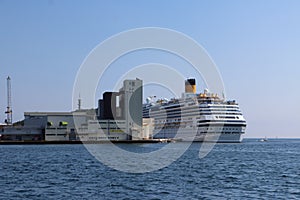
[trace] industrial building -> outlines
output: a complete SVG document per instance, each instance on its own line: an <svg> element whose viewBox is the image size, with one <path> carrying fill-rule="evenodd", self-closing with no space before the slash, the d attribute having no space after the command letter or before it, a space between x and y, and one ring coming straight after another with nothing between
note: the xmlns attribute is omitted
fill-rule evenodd
<svg viewBox="0 0 300 200"><path fill-rule="evenodd" d="M25 141L32 140L59 141L63 141L78 140L78 137L76 135L77 132L75 128L74 121L74 117L77 120L82 122L82 126L87 125L88 115L84 112L24 112L24 119L22 122L22 126L3 126L1 129L1 140L12 140Z"/></svg>
<svg viewBox="0 0 300 200"><path fill-rule="evenodd" d="M74 120L75 117L77 121L81 121L83 127L87 122L87 116L85 112L25 112L24 115L25 116L24 123L24 127L31 128L40 128L44 134L46 141L63 141L76 140L78 139L76 135L77 132L75 127Z"/></svg>
<svg viewBox="0 0 300 200"><path fill-rule="evenodd" d="M97 120L89 121L88 124L88 128L87 132L90 134L93 133L92 139L97 140L101 140L105 139L112 140L139 140L145 138L142 127L143 126L142 111L142 106L143 84L142 80L137 79L135 80L124 80L122 88L117 92L105 92L103 95L103 99L99 99L97 113L98 113Z"/></svg>
<svg viewBox="0 0 300 200"><path fill-rule="evenodd" d="M117 92L105 92L102 99L99 99L97 109L82 110L79 102L79 109L73 112L24 112L24 119L20 125L16 126L6 126L0 127L0 140L15 140L26 141L30 140L49 141L104 141L106 140L121 141L149 139L152 135L152 123L151 119L145 119L143 122L142 113L142 106L143 84L142 80L137 79L135 80L124 80L122 88Z"/></svg>

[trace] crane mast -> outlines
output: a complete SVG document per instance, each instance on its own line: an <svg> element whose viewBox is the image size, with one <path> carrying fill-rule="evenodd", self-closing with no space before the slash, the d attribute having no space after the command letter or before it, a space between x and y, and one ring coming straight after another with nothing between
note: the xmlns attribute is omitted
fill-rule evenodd
<svg viewBox="0 0 300 200"><path fill-rule="evenodd" d="M12 109L11 105L12 107L11 103L12 105L11 96L11 79L8 75L7 80L7 109L5 113L6 115L6 121L5 119L6 124L11 125L12 125Z"/></svg>

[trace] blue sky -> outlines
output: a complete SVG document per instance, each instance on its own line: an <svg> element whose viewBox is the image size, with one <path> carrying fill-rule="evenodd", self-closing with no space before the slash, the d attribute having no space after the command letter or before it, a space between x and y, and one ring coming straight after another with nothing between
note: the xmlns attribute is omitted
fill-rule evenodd
<svg viewBox="0 0 300 200"><path fill-rule="evenodd" d="M246 137L300 137L298 128L300 107L299 103L300 95L300 55L300 1L278 1L274 0L266 1L253 0L243 1L154 1L59 1L29 1L0 0L0 114L0 121L4 121L5 117L6 97L6 78L9 74L12 78L13 112L14 121L22 119L24 111L70 111L72 107L72 90L77 71L84 59L92 49L102 41L115 34L128 29L153 26L173 29L185 33L194 39L206 49L217 65L223 78L226 90L227 97L236 99L239 103L248 123ZM157 55L153 60L161 58ZM148 56L147 61L151 61Z"/></svg>

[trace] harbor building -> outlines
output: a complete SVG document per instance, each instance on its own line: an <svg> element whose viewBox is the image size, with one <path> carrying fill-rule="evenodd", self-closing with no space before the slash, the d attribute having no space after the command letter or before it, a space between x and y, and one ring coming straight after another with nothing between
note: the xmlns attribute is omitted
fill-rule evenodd
<svg viewBox="0 0 300 200"><path fill-rule="evenodd" d="M77 133L74 122L74 118L81 123L82 127L86 125L88 118L87 112L25 112L24 115L25 119L24 120L24 127L28 128L32 128L41 129L42 133L44 133L45 139L47 141L62 141L77 140L78 138L76 137Z"/></svg>
<svg viewBox="0 0 300 200"><path fill-rule="evenodd" d="M142 116L143 112L142 107L143 84L142 80L137 79L135 80L124 80L122 88L117 92L107 92L103 93L103 98L98 100L98 108L94 109L81 109L71 112L24 112L24 120L16 126L6 126L0 127L0 140L11 140L28 141L28 140L51 141L104 141L108 140L117 141L142 140L151 138L153 129L150 126L152 121L148 119L143 120Z"/></svg>
<svg viewBox="0 0 300 200"><path fill-rule="evenodd" d="M97 116L97 120L92 120L88 121L88 129L86 132L92 137L89 139L100 140L139 140L143 139L148 138L143 132L142 106L143 84L142 80L137 79L135 80L124 80L122 88L117 92L105 92L103 95L103 99L98 100ZM83 136L83 132L79 134Z"/></svg>
<svg viewBox="0 0 300 200"><path fill-rule="evenodd" d="M42 129L38 128L30 128L22 126L15 127L13 126L2 125L0 128L0 141L41 141L45 139L44 133Z"/></svg>
<svg viewBox="0 0 300 200"><path fill-rule="evenodd" d="M86 126L87 122L91 117L87 113L89 112L24 112L24 119L20 125L10 126L3 126L0 130L1 137L0 138L1 140L32 141L44 141L71 141L78 140L77 131L74 122L74 117L78 121L80 121L82 127Z"/></svg>

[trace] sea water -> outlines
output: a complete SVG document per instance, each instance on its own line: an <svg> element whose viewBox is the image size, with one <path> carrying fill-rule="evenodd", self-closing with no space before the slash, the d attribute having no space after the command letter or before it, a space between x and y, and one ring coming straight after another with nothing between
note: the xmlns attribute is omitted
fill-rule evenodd
<svg viewBox="0 0 300 200"><path fill-rule="evenodd" d="M266 142L261 142L257 139L245 139L241 144L216 144L211 152L203 159L199 158L200 143L193 143L181 158L164 168L153 172L138 174L121 172L107 167L96 159L85 149L84 145L0 145L0 199L7 199L300 199L300 140L294 139L271 139ZM143 148L150 149L160 148L162 144L118 144L119 147L132 151Z"/></svg>

